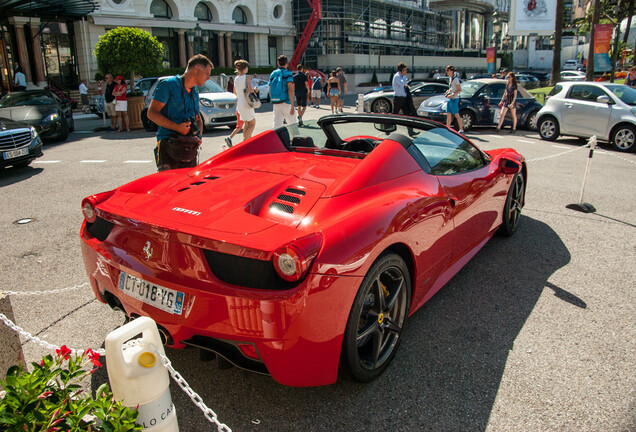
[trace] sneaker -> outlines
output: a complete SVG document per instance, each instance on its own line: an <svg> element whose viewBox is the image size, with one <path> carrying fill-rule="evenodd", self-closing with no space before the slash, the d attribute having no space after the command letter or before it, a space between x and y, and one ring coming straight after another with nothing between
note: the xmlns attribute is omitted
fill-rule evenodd
<svg viewBox="0 0 636 432"><path fill-rule="evenodd" d="M301 128L304 124L303 123L302 117L298 117L298 122L300 127L301 125Z"/></svg>
<svg viewBox="0 0 636 432"><path fill-rule="evenodd" d="M501 133L501 129L500 128L496 128L496 133L499 134Z"/></svg>
<svg viewBox="0 0 636 432"><path fill-rule="evenodd" d="M511 129L510 134L515 134L516 133L516 129Z"/></svg>
<svg viewBox="0 0 636 432"><path fill-rule="evenodd" d="M458 133L463 134L466 132L462 129L461 128L458 132Z"/></svg>
<svg viewBox="0 0 636 432"><path fill-rule="evenodd" d="M233 145L231 139L229 138L225 138L225 142L228 148L233 146L231 145Z"/></svg>

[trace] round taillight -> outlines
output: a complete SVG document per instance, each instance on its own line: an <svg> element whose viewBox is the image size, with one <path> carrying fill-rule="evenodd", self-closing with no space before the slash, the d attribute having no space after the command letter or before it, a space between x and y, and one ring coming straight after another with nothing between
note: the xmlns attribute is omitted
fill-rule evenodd
<svg viewBox="0 0 636 432"><path fill-rule="evenodd" d="M296 240L277 249L272 256L274 267L278 275L284 280L290 282L296 282L303 278L309 270L322 245L322 236L319 234L312 234L312 235Z"/></svg>
<svg viewBox="0 0 636 432"><path fill-rule="evenodd" d="M91 223L95 222L96 218L96 213L92 203L88 200L86 198L82 204L82 210L84 217L87 222Z"/></svg>

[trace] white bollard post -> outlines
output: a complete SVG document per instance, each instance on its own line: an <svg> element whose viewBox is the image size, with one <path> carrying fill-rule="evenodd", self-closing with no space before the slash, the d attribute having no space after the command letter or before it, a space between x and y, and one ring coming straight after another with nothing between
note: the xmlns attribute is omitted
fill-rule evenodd
<svg viewBox="0 0 636 432"><path fill-rule="evenodd" d="M596 211L595 207L588 203L583 202L585 188L586 186L587 178L589 174L594 151L597 145L597 138L594 134L589 140L590 149L586 166L580 198L578 203L570 204L567 205L566 208L586 213L591 213Z"/></svg>
<svg viewBox="0 0 636 432"><path fill-rule="evenodd" d="M364 113L364 95L362 94L358 94L358 96L356 110L359 113Z"/></svg>
<svg viewBox="0 0 636 432"><path fill-rule="evenodd" d="M115 399L122 401L124 406L131 407L138 407L139 415L136 422L148 432L179 432L175 408L173 404L169 388L170 380L168 370L164 367L151 346L156 347L160 354L164 356L164 351L156 324L153 320L147 317L140 317L119 328L108 334L105 340L106 360L110 384ZM137 346L125 346L125 343L140 334L142 335L142 343Z"/></svg>
<svg viewBox="0 0 636 432"><path fill-rule="evenodd" d="M0 378L4 379L9 368L15 365L20 366L24 369L26 369L25 361L19 334L15 332L10 328L5 325L0 319L0 345L2 348L0 351ZM15 321L12 308L10 297L0 290L0 313L4 314L9 319Z"/></svg>

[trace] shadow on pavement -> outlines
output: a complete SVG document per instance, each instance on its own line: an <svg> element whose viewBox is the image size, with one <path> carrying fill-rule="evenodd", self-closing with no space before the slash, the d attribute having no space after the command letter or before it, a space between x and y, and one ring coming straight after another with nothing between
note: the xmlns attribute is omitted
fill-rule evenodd
<svg viewBox="0 0 636 432"><path fill-rule="evenodd" d="M173 365L201 396L204 402L218 414L220 420L236 431L325 431L344 430L449 431L482 431L486 429L508 357L517 337L546 286L558 297L576 307L587 307L583 300L548 282L550 276L570 261L570 253L557 234L546 224L524 216L519 231L510 239L495 237L431 300L409 318L400 350L389 369L374 382L363 384L341 379L334 385L315 388L296 388L280 386L269 377L233 370L217 370L213 363L201 363L195 350L167 350ZM173 381L171 389L181 430L217 430ZM104 370L94 375L94 389L106 380Z"/></svg>
<svg viewBox="0 0 636 432"><path fill-rule="evenodd" d="M6 186L26 180L36 175L41 173L44 169L39 167L35 168L31 166L28 166L23 168L17 168L13 167L9 168L4 168L0 167L0 187Z"/></svg>

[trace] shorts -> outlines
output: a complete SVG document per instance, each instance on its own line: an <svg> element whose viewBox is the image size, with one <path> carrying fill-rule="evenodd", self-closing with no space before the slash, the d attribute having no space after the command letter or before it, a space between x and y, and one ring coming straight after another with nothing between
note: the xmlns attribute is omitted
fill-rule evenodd
<svg viewBox="0 0 636 432"><path fill-rule="evenodd" d="M457 114L459 114L459 98L454 98L456 99L448 99L447 101L447 105L446 112L452 115Z"/></svg>
<svg viewBox="0 0 636 432"><path fill-rule="evenodd" d="M296 95L296 102L298 107L306 107L307 105L307 95L305 94L306 95L300 96Z"/></svg>
<svg viewBox="0 0 636 432"><path fill-rule="evenodd" d="M111 102L106 103L106 107L107 113L109 116L116 116L115 101L113 101Z"/></svg>
<svg viewBox="0 0 636 432"><path fill-rule="evenodd" d="M334 88L329 90L329 96L332 97L338 97L340 96L340 92L338 91L339 90Z"/></svg>
<svg viewBox="0 0 636 432"><path fill-rule="evenodd" d="M89 103L88 95L86 94L81 94L81 100L83 105L88 105Z"/></svg>
<svg viewBox="0 0 636 432"><path fill-rule="evenodd" d="M127 101L125 100L116 100L115 103L115 111L120 112L126 112L127 110Z"/></svg>
<svg viewBox="0 0 636 432"><path fill-rule="evenodd" d="M321 90L312 90L312 97L315 99L320 99L321 97Z"/></svg>

